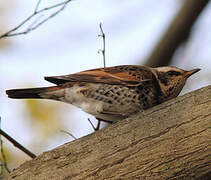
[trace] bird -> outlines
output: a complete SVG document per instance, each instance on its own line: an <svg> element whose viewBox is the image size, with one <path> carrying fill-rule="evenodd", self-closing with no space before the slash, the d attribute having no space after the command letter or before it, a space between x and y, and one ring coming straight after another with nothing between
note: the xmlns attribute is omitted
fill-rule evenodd
<svg viewBox="0 0 211 180"><path fill-rule="evenodd" d="M69 103L80 108L84 111L94 116L99 120L112 123L123 119L157 105L173 98L177 97L185 85L187 78L199 71L199 68L188 71L175 67L166 66L164 67L155 67L155 68L137 65L122 65L110 67L100 68L83 71L76 73L67 75L44 77L45 80L55 84L54 86L46 87L5 90L9 98L22 99L49 99Z"/></svg>

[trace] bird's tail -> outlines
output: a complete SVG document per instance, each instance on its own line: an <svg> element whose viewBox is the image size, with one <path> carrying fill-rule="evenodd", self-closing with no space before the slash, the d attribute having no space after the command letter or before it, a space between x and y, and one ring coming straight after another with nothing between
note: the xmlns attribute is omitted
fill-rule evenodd
<svg viewBox="0 0 211 180"><path fill-rule="evenodd" d="M54 86L52 87L46 87L36 88L20 89L16 89L6 90L6 94L7 94L9 98L20 99L29 99L34 98L32 99L46 98L42 96L49 93L50 93L54 91L56 91L60 88L58 86Z"/></svg>

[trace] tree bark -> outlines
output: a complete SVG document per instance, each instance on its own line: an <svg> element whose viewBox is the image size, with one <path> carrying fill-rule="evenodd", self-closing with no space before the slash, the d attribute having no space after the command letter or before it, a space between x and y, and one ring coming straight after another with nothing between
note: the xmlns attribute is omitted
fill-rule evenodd
<svg viewBox="0 0 211 180"><path fill-rule="evenodd" d="M166 102L140 113L134 116L109 126L101 130L59 147L49 152L45 152L36 158L26 162L11 172L9 178L15 180L39 180L50 179L52 180L83 179L147 179L151 180L158 179L204 179L209 178L211 170L211 135L210 131L211 119L211 85Z"/></svg>
<svg viewBox="0 0 211 180"><path fill-rule="evenodd" d="M191 30L193 26L193 25L199 16L200 14L206 6L208 4L209 0L186 0L178 13L175 18L172 22L167 30L164 34L160 41L156 46L152 52L150 56L146 61L145 65L153 67L169 65L176 49L185 41L188 39Z"/></svg>

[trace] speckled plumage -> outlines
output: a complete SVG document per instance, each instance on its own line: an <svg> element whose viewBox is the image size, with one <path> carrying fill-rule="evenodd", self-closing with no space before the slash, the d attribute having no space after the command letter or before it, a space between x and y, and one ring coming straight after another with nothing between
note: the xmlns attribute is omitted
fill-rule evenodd
<svg viewBox="0 0 211 180"><path fill-rule="evenodd" d="M156 105L177 96L182 89L188 77L198 71L199 69L188 71L173 67L165 67L153 68L142 66L124 65L126 66L119 66L95 69L81 72L64 76L46 77L46 80L56 84L58 86L41 88L21 89L15 89L6 91L10 98L36 98L51 99L66 102L74 105L102 120L111 122L123 119L131 115Z"/></svg>

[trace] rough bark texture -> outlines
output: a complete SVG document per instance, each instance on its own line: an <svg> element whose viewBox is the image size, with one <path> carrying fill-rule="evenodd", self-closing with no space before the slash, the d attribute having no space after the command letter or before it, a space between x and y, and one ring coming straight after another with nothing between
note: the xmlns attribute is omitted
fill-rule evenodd
<svg viewBox="0 0 211 180"><path fill-rule="evenodd" d="M172 22L163 36L152 52L150 56L146 61L145 65L153 67L161 66L165 66L169 64L172 59L172 57L177 48L186 40L188 39L191 29L193 25L199 16L200 14L206 6L208 4L209 0L186 0L178 13L175 18Z"/></svg>
<svg viewBox="0 0 211 180"><path fill-rule="evenodd" d="M146 179L152 180L155 179L208 179L211 171L211 134L210 130L211 120L211 86L209 86L174 99L159 105L135 116L109 126L99 131L59 147L51 151L42 154L33 160L26 162L16 169L11 172L10 179L17 180L45 180L53 179L57 180L78 179Z"/></svg>

